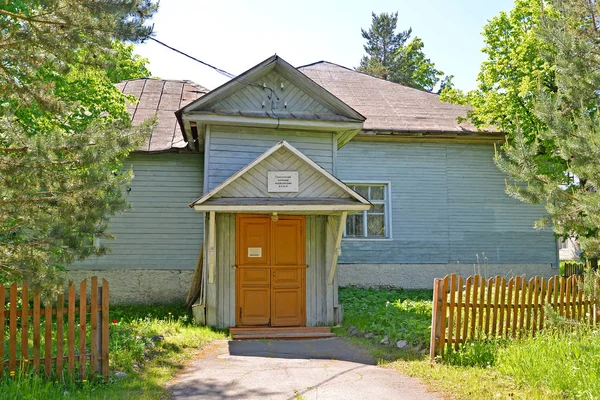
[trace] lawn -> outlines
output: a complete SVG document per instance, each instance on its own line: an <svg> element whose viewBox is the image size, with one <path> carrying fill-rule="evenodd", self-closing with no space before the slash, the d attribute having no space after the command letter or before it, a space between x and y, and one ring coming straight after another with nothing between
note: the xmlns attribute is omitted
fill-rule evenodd
<svg viewBox="0 0 600 400"><path fill-rule="evenodd" d="M181 305L171 305L139 306L112 306L110 312L111 327L110 336L110 355L111 377L108 383L93 380L73 381L64 383L48 381L42 378L28 375L6 376L0 380L0 399L115 399L119 398L136 399L162 399L167 397L165 383L191 359L200 352L203 346L212 340L226 337L225 333L193 325L188 311Z"/></svg>
<svg viewBox="0 0 600 400"><path fill-rule="evenodd" d="M452 394L453 399L600 399L600 332L591 329L558 326L535 337L527 337L517 340L499 340L485 339L467 344L441 362L430 363L428 354L421 350L422 345L428 346L431 320L431 291L415 290L382 290L351 288L341 288L339 296L344 308L344 325L335 331L340 335L345 335L369 349L381 360L381 364L425 381L434 390ZM398 349L395 343L403 339L409 344L402 349ZM380 343L385 335L389 338L389 346Z"/></svg>

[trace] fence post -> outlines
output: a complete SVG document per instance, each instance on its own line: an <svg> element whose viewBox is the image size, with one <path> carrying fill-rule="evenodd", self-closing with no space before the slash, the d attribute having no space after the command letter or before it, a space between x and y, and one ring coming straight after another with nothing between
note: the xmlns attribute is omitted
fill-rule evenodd
<svg viewBox="0 0 600 400"><path fill-rule="evenodd" d="M432 318L431 334L430 343L430 361L433 362L435 358L437 350L439 346L439 342L441 334L442 324L442 313L440 312L441 304L443 297L443 290L440 290L440 284L444 281L436 277L434 281L433 303Z"/></svg>
<svg viewBox="0 0 600 400"><path fill-rule="evenodd" d="M104 325L102 322L102 293L103 287L100 285L97 292L97 318L96 320L99 326L99 329L96 329L96 336L95 340L96 344L96 354L102 355L102 330L105 329ZM99 374L102 370L102 360L99 356L96 362L96 370Z"/></svg>

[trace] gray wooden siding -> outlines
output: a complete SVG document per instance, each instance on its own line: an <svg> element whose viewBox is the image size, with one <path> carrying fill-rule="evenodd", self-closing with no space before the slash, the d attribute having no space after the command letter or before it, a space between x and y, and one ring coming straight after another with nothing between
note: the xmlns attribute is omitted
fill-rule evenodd
<svg viewBox="0 0 600 400"><path fill-rule="evenodd" d="M545 212L543 207L525 204L511 198L504 193L504 175L493 165L493 145L424 143L368 142L357 141L349 143L337 152L337 176L345 182L366 181L391 182L392 240L361 240L347 239L343 241L340 263L392 264L397 263L476 263L476 254L486 253L489 263L556 263L555 241L551 230L535 231L532 226Z"/></svg>
<svg viewBox="0 0 600 400"><path fill-rule="evenodd" d="M215 280L216 292L216 326L225 328L236 325L235 307L236 279L236 271L233 267L236 263L236 219L235 214L216 214L216 261L215 268L216 276Z"/></svg>
<svg viewBox="0 0 600 400"><path fill-rule="evenodd" d="M326 249L326 216L306 216L306 254L308 267L306 271L306 310L307 326L321 326L328 325L327 318L326 284L327 280Z"/></svg>
<svg viewBox="0 0 600 400"><path fill-rule="evenodd" d="M206 172L207 182L207 191L211 190L261 155L268 149L282 140L286 140L293 146L329 172L333 172L333 164L334 142L332 133L320 132L301 132L281 130L220 127L211 126L208 141L208 168Z"/></svg>
<svg viewBox="0 0 600 400"><path fill-rule="evenodd" d="M142 154L133 154L125 164L126 168L132 167L135 177L129 186L132 190L126 195L132 209L111 218L108 231L116 238L107 243L112 252L102 257L92 257L82 262L75 263L70 269L194 269L198 257L203 235L203 215L189 208L188 204L202 196L203 172L203 156L199 154L180 154L167 153L154 155Z"/></svg>
<svg viewBox="0 0 600 400"><path fill-rule="evenodd" d="M236 233L235 214L216 214L216 275L214 287L208 283L207 296L207 324L225 328L236 325L235 307L236 283L236 271L232 266L236 264ZM327 325L326 278L326 216L306 216L306 261L309 266L306 271L306 308L307 326L316 326Z"/></svg>

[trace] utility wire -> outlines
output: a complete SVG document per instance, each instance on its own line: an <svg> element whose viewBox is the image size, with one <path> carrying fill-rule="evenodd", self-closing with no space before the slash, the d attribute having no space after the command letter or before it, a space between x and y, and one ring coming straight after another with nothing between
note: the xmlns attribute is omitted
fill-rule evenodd
<svg viewBox="0 0 600 400"><path fill-rule="evenodd" d="M237 81L246 85L251 86L257 87L271 92L271 96L268 96L270 100L272 95L279 100L281 100L273 89L267 86L263 86L255 83L246 81L240 78L237 78L236 75L230 73L205 62L196 58L165 43L157 39L152 37L148 37L148 39L152 40L161 45L167 48L193 60L200 63L213 69L219 73L229 78Z"/></svg>
<svg viewBox="0 0 600 400"><path fill-rule="evenodd" d="M152 37L147 38L151 40L152 40L159 44L195 61L200 63L213 69L219 73L231 79L236 77L236 75L230 73L214 66L198 59L175 48L170 46L159 40Z"/></svg>

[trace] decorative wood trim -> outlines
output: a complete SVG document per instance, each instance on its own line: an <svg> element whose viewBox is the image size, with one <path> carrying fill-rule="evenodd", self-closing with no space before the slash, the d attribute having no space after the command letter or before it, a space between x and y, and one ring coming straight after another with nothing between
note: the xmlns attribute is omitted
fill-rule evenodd
<svg viewBox="0 0 600 400"><path fill-rule="evenodd" d="M335 239L334 250L332 256L332 260L329 272L328 282L329 286L333 284L337 267L337 263L338 259L341 254L341 243L346 222L347 216L347 212L343 212L340 217L339 225L337 231Z"/></svg>
<svg viewBox="0 0 600 400"><path fill-rule="evenodd" d="M199 124L208 124L236 126L270 127L284 129L327 130L341 131L346 132L355 130L357 134L362 128L364 122L342 121L312 120L298 119L290 119L271 117L255 117L235 115L223 115L211 114L204 112L189 112L182 116L184 123L193 121Z"/></svg>
<svg viewBox="0 0 600 400"><path fill-rule="evenodd" d="M313 211L334 212L350 212L365 211L370 209L371 205L360 204L352 205L297 205L209 205L201 205L194 205L193 208L197 211L224 212L236 213L261 212L297 212L305 211L309 212Z"/></svg>

